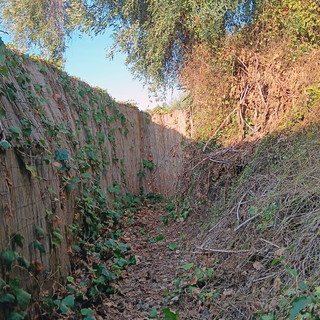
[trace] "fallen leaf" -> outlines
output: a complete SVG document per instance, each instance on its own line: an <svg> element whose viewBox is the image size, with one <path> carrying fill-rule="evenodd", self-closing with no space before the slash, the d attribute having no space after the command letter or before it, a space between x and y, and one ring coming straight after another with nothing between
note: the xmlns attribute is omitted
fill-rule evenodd
<svg viewBox="0 0 320 320"><path fill-rule="evenodd" d="M55 215L52 219L52 222L56 225L60 225L62 223L62 219L56 215L56 217Z"/></svg>
<svg viewBox="0 0 320 320"><path fill-rule="evenodd" d="M61 96L59 94L55 93L53 95L53 99L57 102L60 98L61 100Z"/></svg>
<svg viewBox="0 0 320 320"><path fill-rule="evenodd" d="M194 276L190 282L190 285L194 285L197 284L198 280L198 277L196 276Z"/></svg>
<svg viewBox="0 0 320 320"><path fill-rule="evenodd" d="M280 248L274 252L274 256L277 257L281 257L283 256L285 251L286 251L286 248L282 247L283 248Z"/></svg>
<svg viewBox="0 0 320 320"><path fill-rule="evenodd" d="M5 204L4 207L3 206L5 220L7 224L9 223L12 217L11 212L11 210L8 204Z"/></svg>
<svg viewBox="0 0 320 320"><path fill-rule="evenodd" d="M193 295L197 295L201 293L201 289L196 287L194 288L192 288L192 293Z"/></svg>
<svg viewBox="0 0 320 320"><path fill-rule="evenodd" d="M35 261L34 263L35 269L36 274L38 274L42 271L46 269L45 268L44 265L40 262L39 261Z"/></svg>
<svg viewBox="0 0 320 320"><path fill-rule="evenodd" d="M264 269L264 266L259 262L257 261L253 263L253 267L257 270L259 271Z"/></svg>
<svg viewBox="0 0 320 320"><path fill-rule="evenodd" d="M58 162L56 161L52 163L54 167L60 168L62 165Z"/></svg>
<svg viewBox="0 0 320 320"><path fill-rule="evenodd" d="M277 293L278 292L280 291L282 282L280 278L278 277L274 280L273 287Z"/></svg>
<svg viewBox="0 0 320 320"><path fill-rule="evenodd" d="M234 295L235 291L232 289L227 289L225 290L224 290L222 294L224 295L222 296L230 296Z"/></svg>
<svg viewBox="0 0 320 320"><path fill-rule="evenodd" d="M9 173L5 173L5 179L8 185L11 187L13 184L8 174Z"/></svg>

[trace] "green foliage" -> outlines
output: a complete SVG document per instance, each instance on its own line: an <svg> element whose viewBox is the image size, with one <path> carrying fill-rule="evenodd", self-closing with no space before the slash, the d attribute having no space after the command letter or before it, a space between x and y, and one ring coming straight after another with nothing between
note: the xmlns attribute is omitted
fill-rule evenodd
<svg viewBox="0 0 320 320"><path fill-rule="evenodd" d="M175 311L169 308L165 308L161 311L163 311L164 317L165 320L178 320L179 318L179 312L177 311Z"/></svg>
<svg viewBox="0 0 320 320"><path fill-rule="evenodd" d="M95 320L95 317L93 316L94 314L94 310L88 309L89 308L84 308L82 309L81 310L81 315L85 316L84 317L84 320Z"/></svg>
<svg viewBox="0 0 320 320"><path fill-rule="evenodd" d="M261 2L259 13L252 29L257 35L255 42L261 45L269 44L280 39L280 38L288 40L292 47L304 51L308 50L308 48L319 46L319 31L320 11L317 2L310 0L270 0Z"/></svg>
<svg viewBox="0 0 320 320"><path fill-rule="evenodd" d="M15 233L14 235L13 233L12 239L13 243L17 245L21 248L23 248L25 238L24 240L24 237L19 233Z"/></svg>
<svg viewBox="0 0 320 320"><path fill-rule="evenodd" d="M1 279L0 284L1 282L0 291L0 306L3 307L5 319L25 319L27 314L26 312L21 310L27 308L31 301L31 294L23 289L21 286L21 282L19 279L15 279L8 277L7 283Z"/></svg>
<svg viewBox="0 0 320 320"><path fill-rule="evenodd" d="M172 251L173 251L177 249L178 248L178 244L174 243L170 244L169 243L168 248Z"/></svg>
<svg viewBox="0 0 320 320"><path fill-rule="evenodd" d="M53 247L54 248L58 248L61 243L63 242L64 238L62 234L61 235L61 230L59 228L55 228L52 232L51 237L51 244Z"/></svg>
<svg viewBox="0 0 320 320"><path fill-rule="evenodd" d="M21 58L8 50L5 63L10 64L14 76L19 85L10 83L0 89L1 94L12 100L20 99L20 94L26 98L24 107L28 108L45 129L41 134L41 138L36 140L33 135L34 122L20 117L15 124L8 128L6 134L8 141L1 141L0 148L5 149L12 147L23 163L27 171L34 177L38 178L38 160L43 159L45 164L52 164L60 183L58 188L46 187L50 196L56 198L59 193L68 195L75 189L77 218L68 229L73 243L72 248L78 260L84 263L82 267L88 275L88 280L84 281L75 275L68 277L68 282L64 291L42 300L40 295L39 306L49 316L67 317L72 314L75 318L94 319L94 312L89 307L113 292L112 282L118 278L125 267L136 263L135 256L130 255L128 246L118 240L122 233L121 220L126 210L136 211L146 197L136 197L131 194L120 194L125 181L121 179L121 184L116 182L110 187L108 196L114 200L109 199L100 186L102 175L106 173L110 155L105 145L108 138L114 150L116 143L116 132L127 128L128 122L124 116L106 93L99 94L90 87L81 84L74 89L75 82L63 72L60 77L65 90L69 90L80 118L76 123L76 130L73 131L70 123L57 123L49 119L41 106L45 101L41 99L45 89L39 84L32 83L30 75L23 67ZM16 233L11 235L10 243L12 249L0 252L0 264L6 275L5 281L0 281L0 304L6 308L6 319L24 319L27 314L23 311L31 301L30 295L20 284L13 285L9 280L9 274L14 268L32 273L37 280L44 266L31 263L16 251L25 246L23 234ZM54 207L50 207L43 212L46 222L40 226L33 226L33 241L27 244L29 249L41 254L55 254L52 250L57 250L65 239L64 227L60 226L61 220L56 214ZM150 201L158 202L161 197L154 194L149 194ZM0 107L0 118L7 118L7 112ZM82 105L80 101L88 96L89 104ZM113 157L121 166L126 159L117 160L114 152ZM93 132L92 121L101 129ZM35 300L39 298L38 289L35 284ZM84 133L85 143L80 142L80 133ZM40 72L45 74L47 69L40 66ZM101 127L108 125L108 133ZM121 134L126 135L126 129Z"/></svg>
<svg viewBox="0 0 320 320"><path fill-rule="evenodd" d="M64 148L59 148L61 149L55 150L55 160L61 161L65 161L70 160L70 155L68 154L70 154L69 150L68 150Z"/></svg>
<svg viewBox="0 0 320 320"><path fill-rule="evenodd" d="M191 209L189 204L188 201L180 202L174 201L176 200L172 200L166 204L166 213L164 217L163 218L163 222L166 226L172 218L175 221L185 221L191 213Z"/></svg>
<svg viewBox="0 0 320 320"><path fill-rule="evenodd" d="M0 149L4 150L8 150L11 146L11 144L9 142L5 141L1 141L0 144Z"/></svg>
<svg viewBox="0 0 320 320"><path fill-rule="evenodd" d="M158 318L158 313L156 308L154 307L150 310L149 314L149 318L151 319L155 319Z"/></svg>
<svg viewBox="0 0 320 320"><path fill-rule="evenodd" d="M15 289L14 293L18 304L22 306L27 306L30 302L31 298L31 294L30 294L24 290L20 288L16 289Z"/></svg>
<svg viewBox="0 0 320 320"><path fill-rule="evenodd" d="M39 250L40 253L45 253L46 251L44 246L40 241L36 240L33 242L33 244L34 248Z"/></svg>
<svg viewBox="0 0 320 320"><path fill-rule="evenodd" d="M143 167L146 168L150 169L150 170L154 168L155 166L154 162L152 161L147 160L143 160Z"/></svg>
<svg viewBox="0 0 320 320"><path fill-rule="evenodd" d="M42 49L43 54L48 56L57 61L61 61L63 52L65 48L65 36L71 32L70 27L66 28L65 20L66 18L66 12L61 2L57 1L52 2L47 0L23 1L15 1L2 1L1 12L3 20L3 25L14 37L15 42L19 44L20 48L27 48L32 45L36 45Z"/></svg>
<svg viewBox="0 0 320 320"><path fill-rule="evenodd" d="M7 66L5 65L6 57L6 50L4 45L3 44L1 37L0 38L0 74L6 77L10 76L9 75ZM1 111L0 113L0 119L1 117Z"/></svg>
<svg viewBox="0 0 320 320"><path fill-rule="evenodd" d="M5 1L2 8L3 26L15 36L14 40L22 47L29 47L34 44L41 48L45 53L57 61L61 61L65 46L65 38L71 34L76 28L84 32L102 33L110 26L114 27L115 50L119 50L127 54L127 63L132 66L133 73L143 80L169 83L176 80L179 71L183 65L185 53L189 51L195 43L204 42L213 47L217 47L225 35L228 27L239 25L250 18L256 1L248 0L239 0L235 1L225 0L189 0L173 1L169 0L157 1L140 1L136 2L129 0L124 1L102 0L89 1L85 0L72 0L63 2L44 0L36 0L31 3L27 0L19 1Z"/></svg>
<svg viewBox="0 0 320 320"><path fill-rule="evenodd" d="M319 101L320 97L320 84L318 83L314 83L316 84L309 85L306 89L305 87L305 91L308 96L308 103L311 108L315 107Z"/></svg>
<svg viewBox="0 0 320 320"><path fill-rule="evenodd" d="M194 267L194 263L189 263L178 267L179 269L183 269L183 270L187 271L193 268Z"/></svg>
<svg viewBox="0 0 320 320"><path fill-rule="evenodd" d="M11 267L13 263L16 259L17 257L17 253L14 251L1 251L0 254L0 258L3 266L4 264L5 268L9 270Z"/></svg>
<svg viewBox="0 0 320 320"><path fill-rule="evenodd" d="M26 319L27 313L23 311L14 311L16 312L12 312L9 314L7 319L10 320L22 320Z"/></svg>

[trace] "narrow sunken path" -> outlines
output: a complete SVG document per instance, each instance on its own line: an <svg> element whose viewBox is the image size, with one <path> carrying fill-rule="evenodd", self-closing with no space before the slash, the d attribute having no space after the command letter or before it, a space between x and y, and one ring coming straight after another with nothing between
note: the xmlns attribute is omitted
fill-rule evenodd
<svg viewBox="0 0 320 320"><path fill-rule="evenodd" d="M181 282L177 287L177 281L185 278L187 287L188 283L186 274L189 272L178 267L192 263L195 259L192 248L201 240L196 238L199 231L193 222L171 222L168 227L164 225L163 220L165 213L164 207L160 205L148 205L137 212L134 217L127 216L123 228L123 236L119 239L131 247L130 253L136 256L137 264L130 266L122 273L122 277L113 285L118 292L112 295L101 305L97 311L99 315L98 319L133 319L137 320L148 319L157 313L157 319L164 319L163 309L168 308L174 312L178 311L181 319L208 319L208 310L196 299L187 301L178 294L177 289L181 287Z"/></svg>

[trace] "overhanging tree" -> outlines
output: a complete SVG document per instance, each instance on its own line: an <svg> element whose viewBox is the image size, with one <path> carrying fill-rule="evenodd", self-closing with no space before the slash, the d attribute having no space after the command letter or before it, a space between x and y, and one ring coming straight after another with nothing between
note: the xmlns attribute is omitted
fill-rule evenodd
<svg viewBox="0 0 320 320"><path fill-rule="evenodd" d="M232 26L244 22L243 17L249 18L257 2L253 0L92 0L0 0L2 18L3 16L2 27L14 35L15 42L25 47L36 45L51 59L62 61L67 39L75 29L90 34L100 34L110 27L114 29L114 50L119 50L127 55L127 62L135 76L149 83L162 84L170 84L174 83L180 70L184 65L187 54L195 44L200 42L208 44L212 48L218 48L226 33Z"/></svg>

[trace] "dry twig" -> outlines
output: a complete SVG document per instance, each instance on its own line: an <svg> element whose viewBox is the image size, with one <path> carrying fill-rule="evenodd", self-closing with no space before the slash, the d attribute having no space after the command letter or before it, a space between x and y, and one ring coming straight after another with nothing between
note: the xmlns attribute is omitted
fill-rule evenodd
<svg viewBox="0 0 320 320"><path fill-rule="evenodd" d="M281 247L269 241L262 238L259 239L259 240L269 244L277 248L279 248Z"/></svg>
<svg viewBox="0 0 320 320"><path fill-rule="evenodd" d="M220 253L242 253L251 252L254 250L233 250L217 249L205 248L197 247L197 249L204 251ZM196 253L200 253L198 252L193 252Z"/></svg>
<svg viewBox="0 0 320 320"><path fill-rule="evenodd" d="M261 215L259 214L256 215L248 219L235 228L234 231L237 231L238 230L245 225L251 221Z"/></svg>

